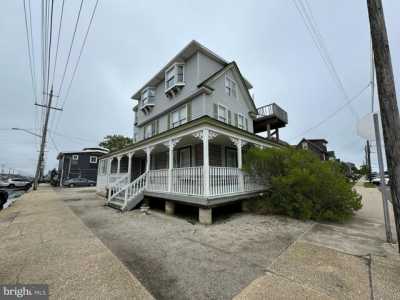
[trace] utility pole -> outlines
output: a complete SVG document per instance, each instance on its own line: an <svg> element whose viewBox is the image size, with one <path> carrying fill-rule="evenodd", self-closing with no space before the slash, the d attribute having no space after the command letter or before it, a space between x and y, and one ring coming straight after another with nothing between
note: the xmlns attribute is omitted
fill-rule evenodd
<svg viewBox="0 0 400 300"><path fill-rule="evenodd" d="M393 71L387 34L382 4L382 0L367 0L370 24L371 35L374 53L376 74L378 88L379 102L380 107L387 164L391 182L391 190L393 209L396 227L398 245L400 250L400 223L399 223L400 209L400 119L396 96Z"/></svg>
<svg viewBox="0 0 400 300"><path fill-rule="evenodd" d="M385 181L384 172L384 168L382 152L381 145L381 138L379 126L379 122L378 113L374 113L373 116L376 141L377 154L378 160L380 180L380 189L382 194L383 206L384 220L385 224L386 238L388 243L392 243L392 237L390 219L388 207L388 201L387 187Z"/></svg>
<svg viewBox="0 0 400 300"><path fill-rule="evenodd" d="M43 162L46 139L47 134L49 117L50 113L53 95L53 88L51 88L49 96L49 99L47 107L45 119L45 123L43 129L41 143L39 154L36 171L34 183L33 190L37 190L39 179L41 175L42 166Z"/></svg>
<svg viewBox="0 0 400 300"><path fill-rule="evenodd" d="M367 140L365 148L366 162L368 170L367 178L370 183L372 179L372 175L371 158L371 150L369 140Z"/></svg>

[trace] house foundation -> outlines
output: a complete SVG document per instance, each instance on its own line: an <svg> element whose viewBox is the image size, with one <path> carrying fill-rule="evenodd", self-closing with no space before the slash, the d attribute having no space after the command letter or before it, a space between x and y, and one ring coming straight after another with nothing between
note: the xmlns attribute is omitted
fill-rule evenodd
<svg viewBox="0 0 400 300"><path fill-rule="evenodd" d="M199 208L199 223L206 225L211 225L212 223L212 208Z"/></svg>
<svg viewBox="0 0 400 300"><path fill-rule="evenodd" d="M165 213L168 215L174 215L175 211L175 203L171 201L165 201Z"/></svg>

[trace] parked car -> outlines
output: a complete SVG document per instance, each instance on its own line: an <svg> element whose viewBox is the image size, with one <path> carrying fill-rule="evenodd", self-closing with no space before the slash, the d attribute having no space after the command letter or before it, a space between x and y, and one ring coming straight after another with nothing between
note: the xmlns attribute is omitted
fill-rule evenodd
<svg viewBox="0 0 400 300"><path fill-rule="evenodd" d="M5 188L22 188L26 190L27 190L32 186L32 182L24 178L10 178L0 181L0 187Z"/></svg>
<svg viewBox="0 0 400 300"><path fill-rule="evenodd" d="M96 182L92 180L89 180L85 178L72 178L64 181L63 184L65 186L71 187L84 186L95 186L96 184Z"/></svg>
<svg viewBox="0 0 400 300"><path fill-rule="evenodd" d="M372 183L376 185L380 185L381 183L380 177L376 177L372 179L371 182ZM389 177L390 176L386 175L384 176L385 184L385 185L389 185Z"/></svg>

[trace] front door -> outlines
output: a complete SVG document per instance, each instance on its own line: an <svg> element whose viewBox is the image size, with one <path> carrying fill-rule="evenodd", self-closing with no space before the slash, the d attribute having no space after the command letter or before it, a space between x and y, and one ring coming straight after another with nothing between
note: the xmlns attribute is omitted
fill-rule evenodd
<svg viewBox="0 0 400 300"><path fill-rule="evenodd" d="M145 172L146 168L146 158L134 157L132 159L132 163L131 170L132 168L131 177L131 181L135 180L137 178Z"/></svg>

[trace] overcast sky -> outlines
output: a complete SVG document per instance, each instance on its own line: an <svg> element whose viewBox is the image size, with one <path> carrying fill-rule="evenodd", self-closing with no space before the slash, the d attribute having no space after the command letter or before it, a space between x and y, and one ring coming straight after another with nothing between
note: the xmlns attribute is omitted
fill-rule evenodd
<svg viewBox="0 0 400 300"><path fill-rule="evenodd" d="M305 131L323 120L346 102L343 92L338 88L322 59L292 0L244 1L114 1L100 0L99 4L81 61L68 98L62 93L55 106L65 101L64 109L59 122L50 120L52 140L48 140L47 169L57 166L57 148L62 151L76 150L95 145L106 135L115 133L132 136L133 117L132 108L135 102L129 97L166 64L177 52L194 39L229 61L236 61L243 74L253 84L256 106L276 102L289 113L289 125L281 131L281 138L293 144L302 138L327 138L329 150L334 150L339 158L359 164L363 161L363 140L356 135L357 118L371 111L371 90L366 90L359 98L328 121L303 135ZM7 0L1 2L0 19L0 163L23 172L33 174L37 157L38 140L29 134L9 130L13 126L37 131L38 108L35 108L29 69L23 7L23 1ZM330 1L308 0L320 32L339 76L349 97L356 96L370 81L370 38L366 0L342 0ZM396 0L384 0L384 6L398 94L400 87L400 2ZM80 1L66 1L58 64L54 84L56 90L59 86ZM37 76L40 80L40 1L31 1L33 34ZM70 61L75 63L94 1L84 1L81 20ZM55 1L55 19L58 23L61 1ZM72 68L67 70L66 85L70 80ZM56 120L61 113L52 111Z"/></svg>

